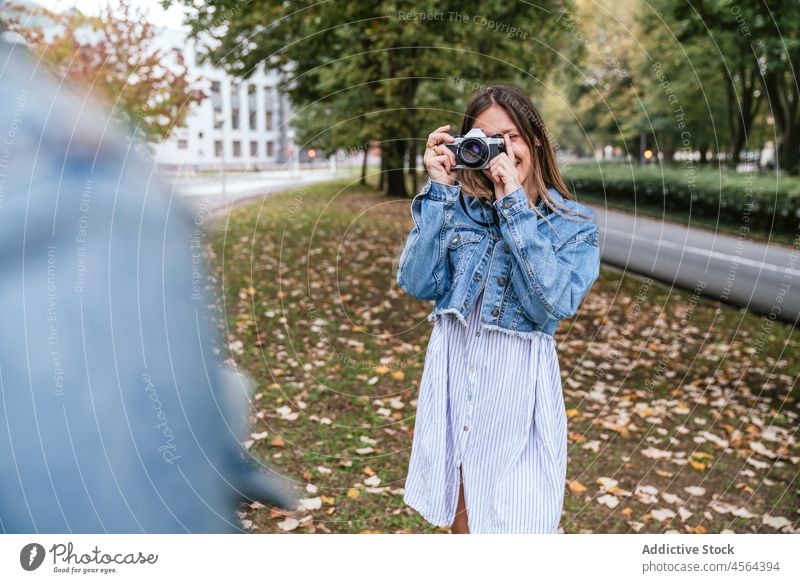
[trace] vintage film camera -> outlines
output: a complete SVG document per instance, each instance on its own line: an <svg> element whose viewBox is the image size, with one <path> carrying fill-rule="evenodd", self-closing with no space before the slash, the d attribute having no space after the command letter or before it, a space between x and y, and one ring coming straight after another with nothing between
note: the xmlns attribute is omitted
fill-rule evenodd
<svg viewBox="0 0 800 583"><path fill-rule="evenodd" d="M444 144L455 154L456 164L452 169L459 170L481 170L487 168L490 160L506 150L503 136L498 133L488 138L480 128L471 129L465 136L457 136L452 144Z"/></svg>

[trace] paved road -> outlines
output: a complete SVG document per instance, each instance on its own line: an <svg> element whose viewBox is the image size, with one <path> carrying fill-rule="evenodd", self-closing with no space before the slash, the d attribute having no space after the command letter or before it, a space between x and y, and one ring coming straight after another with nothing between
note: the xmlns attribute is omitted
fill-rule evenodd
<svg viewBox="0 0 800 583"><path fill-rule="evenodd" d="M276 171L252 173L228 173L225 182L225 195L222 194L222 178L218 175L210 175L187 178L164 177L168 186L175 189L175 192L195 206L203 205L210 210L218 210L246 199L264 197L282 191L314 183L352 176L358 176L360 171L355 169L341 169L335 172L327 170L319 170L294 172L290 171Z"/></svg>
<svg viewBox="0 0 800 583"><path fill-rule="evenodd" d="M602 261L688 290L701 289L704 296L776 318L795 325L800 315L800 241L793 247L767 243L685 226L667 221L602 208L591 204L598 212L598 223L600 227Z"/></svg>
<svg viewBox="0 0 800 583"><path fill-rule="evenodd" d="M739 239L734 236L693 228L663 220L611 210L590 204L597 211L601 235L601 249L603 262L691 291L698 290L706 297L721 301L794 324L800 316L800 253L798 248ZM219 210L246 199L257 198L302 185L359 174L355 169L342 169L335 173L327 170L292 172L270 172L227 175L225 196L221 195L221 181L219 176L172 180L175 190L196 206L202 203L211 210Z"/></svg>

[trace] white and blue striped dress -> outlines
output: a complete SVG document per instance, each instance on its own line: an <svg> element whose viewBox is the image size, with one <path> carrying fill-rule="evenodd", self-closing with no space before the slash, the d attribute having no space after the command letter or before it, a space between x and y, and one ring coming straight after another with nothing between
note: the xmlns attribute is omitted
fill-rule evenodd
<svg viewBox="0 0 800 583"><path fill-rule="evenodd" d="M556 533L563 505L567 459L567 421L555 341L551 335L537 331L532 337L517 336L479 326L482 291L464 323L451 313L437 317L428 345L418 401L411 455L403 500L429 522L438 526L449 526L454 522L459 490L459 464L462 470L465 503L470 533Z"/></svg>

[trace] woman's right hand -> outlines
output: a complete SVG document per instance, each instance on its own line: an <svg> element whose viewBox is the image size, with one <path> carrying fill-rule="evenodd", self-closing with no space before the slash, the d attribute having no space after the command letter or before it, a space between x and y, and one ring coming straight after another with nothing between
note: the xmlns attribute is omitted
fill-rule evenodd
<svg viewBox="0 0 800 583"><path fill-rule="evenodd" d="M456 163L454 153L447 148L444 143L452 143L455 138L446 132L451 128L449 124L438 128L428 136L423 161L431 180L450 185L454 184L454 180L450 174L451 169Z"/></svg>

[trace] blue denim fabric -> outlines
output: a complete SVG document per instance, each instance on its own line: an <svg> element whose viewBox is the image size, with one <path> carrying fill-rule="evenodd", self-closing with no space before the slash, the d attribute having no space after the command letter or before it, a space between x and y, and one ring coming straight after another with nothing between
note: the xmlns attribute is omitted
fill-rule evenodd
<svg viewBox="0 0 800 583"><path fill-rule="evenodd" d="M216 329L210 314L202 249L203 214L192 212L174 198L128 136L107 124L104 109L39 74L23 47L0 44L0 373L0 533L125 533L236 532L242 530L235 513L240 502L255 499L292 508L296 503L289 484L269 469L263 472L240 444L247 433L247 382L224 366L215 345Z"/></svg>
<svg viewBox="0 0 800 583"><path fill-rule="evenodd" d="M553 187L549 189L551 196L572 211L576 210L589 215L590 219L568 212L568 217L548 210L543 200L533 210L529 205L525 190L522 186L493 203L463 194L466 214L459 200L462 195L460 184L449 186L429 179L411 203L411 213L414 223L400 258L397 276L398 286L415 298L436 300L435 307L428 317L430 321L445 313L452 313L464 322L480 290L485 289L481 320L484 327L522 336L529 336L538 333L554 334L560 321L575 314L580 303L598 277L600 260L598 230L595 211L573 200L564 198ZM495 213L500 224L492 222Z"/></svg>

